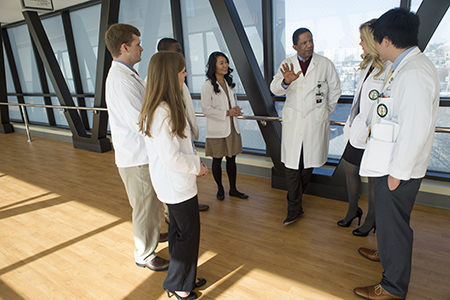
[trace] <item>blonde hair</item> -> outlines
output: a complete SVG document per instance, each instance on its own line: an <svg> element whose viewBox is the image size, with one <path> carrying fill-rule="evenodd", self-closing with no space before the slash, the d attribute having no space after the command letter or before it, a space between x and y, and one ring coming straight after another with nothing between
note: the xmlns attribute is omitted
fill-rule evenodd
<svg viewBox="0 0 450 300"><path fill-rule="evenodd" d="M369 26L377 19L373 19L369 21L362 24L359 29L360 31L361 38L363 38L365 42L365 47L367 54L362 53L361 58L363 59L359 65L359 69L364 69L371 66L368 65L372 62L372 65L380 70L375 76L376 77L382 74L385 68L383 62L380 58L379 54L375 47L375 42L373 34L373 29Z"/></svg>
<svg viewBox="0 0 450 300"><path fill-rule="evenodd" d="M147 84L142 109L139 118L139 128L146 136L151 137L150 128L152 124L155 111L161 103L165 102L169 108L170 114L169 119L169 123L172 129L171 134L183 138L187 137L184 132L187 125L186 119L186 115L183 103L178 75L178 73L182 71L185 66L185 60L179 53L173 52L164 52L155 53L149 62Z"/></svg>

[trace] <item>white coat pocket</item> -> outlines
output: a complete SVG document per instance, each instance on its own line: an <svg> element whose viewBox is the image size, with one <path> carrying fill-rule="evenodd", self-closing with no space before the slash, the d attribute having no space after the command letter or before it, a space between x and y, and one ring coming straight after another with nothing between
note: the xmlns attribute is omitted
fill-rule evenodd
<svg viewBox="0 0 450 300"><path fill-rule="evenodd" d="M351 145L356 148L361 149L365 149L366 145L366 142L368 134L368 127L366 124L365 120L357 116L353 121L353 122L350 128L349 137Z"/></svg>
<svg viewBox="0 0 450 300"><path fill-rule="evenodd" d="M389 174L389 168L391 164L395 143L378 140L372 137L368 142L368 143L361 162L361 169L380 173L385 174Z"/></svg>

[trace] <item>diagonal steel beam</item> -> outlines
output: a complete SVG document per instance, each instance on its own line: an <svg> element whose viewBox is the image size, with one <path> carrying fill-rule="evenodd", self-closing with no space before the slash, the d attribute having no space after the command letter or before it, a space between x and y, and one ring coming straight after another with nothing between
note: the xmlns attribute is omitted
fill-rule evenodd
<svg viewBox="0 0 450 300"><path fill-rule="evenodd" d="M446 13L450 5L450 1L446 0L423 0L417 12L421 22L420 22L418 38L419 38L419 48L423 51L426 47L431 39L436 29Z"/></svg>
<svg viewBox="0 0 450 300"><path fill-rule="evenodd" d="M75 106L75 105L58 63L37 12L29 11L24 11L23 15L27 24L30 34L42 61L47 71L49 77L52 83L61 105L68 106ZM73 135L74 143L76 138L81 137L88 138L88 134L85 130L78 113L76 110L66 110L64 114L66 118Z"/></svg>

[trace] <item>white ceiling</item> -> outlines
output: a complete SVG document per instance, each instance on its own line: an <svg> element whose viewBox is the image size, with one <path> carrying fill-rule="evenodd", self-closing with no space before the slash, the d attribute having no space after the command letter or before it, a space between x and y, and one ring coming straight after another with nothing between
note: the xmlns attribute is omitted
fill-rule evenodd
<svg viewBox="0 0 450 300"><path fill-rule="evenodd" d="M19 21L24 20L22 13L22 0L0 0L0 21L1 25L3 25ZM73 6L80 3L87 2L87 0L53 0L53 5L55 10L59 10L68 7ZM42 12L45 13L47 12Z"/></svg>

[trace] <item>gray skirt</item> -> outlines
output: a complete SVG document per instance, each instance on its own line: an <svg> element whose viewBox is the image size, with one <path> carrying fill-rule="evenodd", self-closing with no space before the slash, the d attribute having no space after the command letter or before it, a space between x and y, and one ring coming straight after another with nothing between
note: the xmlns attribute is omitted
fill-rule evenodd
<svg viewBox="0 0 450 300"><path fill-rule="evenodd" d="M232 118L230 118L231 126L231 131L230 135L225 138L206 138L205 155L210 156L214 158L220 158L225 156L230 157L237 155L242 153L242 146L241 135L236 132Z"/></svg>

